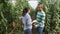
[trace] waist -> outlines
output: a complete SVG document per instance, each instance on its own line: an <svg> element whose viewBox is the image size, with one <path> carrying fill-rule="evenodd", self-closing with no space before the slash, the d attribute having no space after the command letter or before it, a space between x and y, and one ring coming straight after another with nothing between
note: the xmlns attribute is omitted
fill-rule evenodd
<svg viewBox="0 0 60 34"><path fill-rule="evenodd" d="M34 25L37 25L37 27L44 27L44 22L38 22Z"/></svg>
<svg viewBox="0 0 60 34"><path fill-rule="evenodd" d="M32 29L32 25L28 26L24 26L24 30L28 29Z"/></svg>

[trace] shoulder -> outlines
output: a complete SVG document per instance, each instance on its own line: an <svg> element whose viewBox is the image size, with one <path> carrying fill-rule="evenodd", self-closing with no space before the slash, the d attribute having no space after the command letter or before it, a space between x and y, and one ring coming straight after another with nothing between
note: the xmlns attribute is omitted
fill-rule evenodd
<svg viewBox="0 0 60 34"><path fill-rule="evenodd" d="M44 11L42 12L45 17L45 12Z"/></svg>
<svg viewBox="0 0 60 34"><path fill-rule="evenodd" d="M26 13L26 17L29 17L31 15L27 14Z"/></svg>
<svg viewBox="0 0 60 34"><path fill-rule="evenodd" d="M37 15L41 14L39 13L41 12L37 12Z"/></svg>
<svg viewBox="0 0 60 34"><path fill-rule="evenodd" d="M45 16L45 12L43 11L42 12Z"/></svg>
<svg viewBox="0 0 60 34"><path fill-rule="evenodd" d="M45 12L43 11L41 12L45 14Z"/></svg>
<svg viewBox="0 0 60 34"><path fill-rule="evenodd" d="M27 13L25 17L27 18L30 18L30 15L28 14Z"/></svg>

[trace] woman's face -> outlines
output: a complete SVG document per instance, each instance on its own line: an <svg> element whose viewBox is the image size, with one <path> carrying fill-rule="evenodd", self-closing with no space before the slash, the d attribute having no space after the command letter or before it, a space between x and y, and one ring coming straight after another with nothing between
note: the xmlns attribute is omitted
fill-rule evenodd
<svg viewBox="0 0 60 34"><path fill-rule="evenodd" d="M29 8L28 13L30 13L30 9Z"/></svg>

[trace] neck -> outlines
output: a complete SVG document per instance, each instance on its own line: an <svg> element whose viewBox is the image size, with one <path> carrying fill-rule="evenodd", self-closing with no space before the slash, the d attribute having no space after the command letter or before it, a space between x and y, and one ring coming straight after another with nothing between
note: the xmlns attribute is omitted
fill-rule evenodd
<svg viewBox="0 0 60 34"><path fill-rule="evenodd" d="M38 10L41 12L42 12L42 10Z"/></svg>
<svg viewBox="0 0 60 34"><path fill-rule="evenodd" d="M43 10L42 10L38 12L43 12Z"/></svg>
<svg viewBox="0 0 60 34"><path fill-rule="evenodd" d="M28 12L27 14L29 14Z"/></svg>

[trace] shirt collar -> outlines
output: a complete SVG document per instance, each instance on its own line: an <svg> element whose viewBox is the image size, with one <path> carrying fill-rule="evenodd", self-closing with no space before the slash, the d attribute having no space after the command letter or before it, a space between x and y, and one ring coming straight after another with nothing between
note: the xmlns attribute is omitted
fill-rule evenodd
<svg viewBox="0 0 60 34"><path fill-rule="evenodd" d="M42 11L44 10L40 11L38 12L44 12Z"/></svg>

